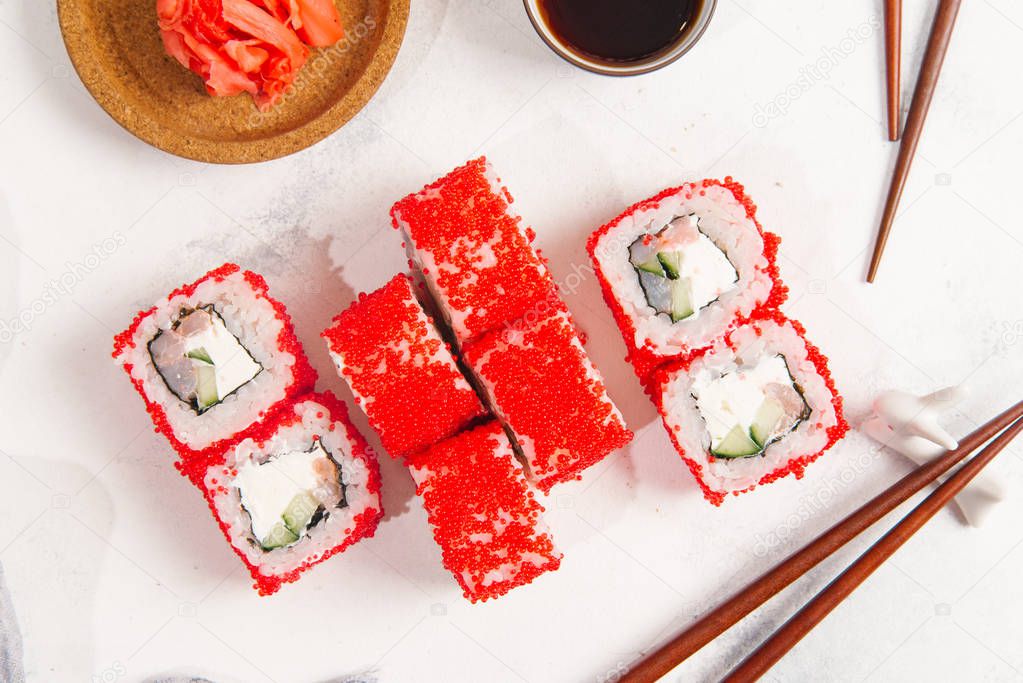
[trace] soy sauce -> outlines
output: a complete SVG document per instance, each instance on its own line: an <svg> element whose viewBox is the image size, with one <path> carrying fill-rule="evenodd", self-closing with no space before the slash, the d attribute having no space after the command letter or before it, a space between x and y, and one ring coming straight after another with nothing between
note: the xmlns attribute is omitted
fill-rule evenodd
<svg viewBox="0 0 1023 683"><path fill-rule="evenodd" d="M641 60L673 45L686 31L701 8L702 0L540 0L539 4L543 16L551 30L564 42L585 55L612 62L629 62Z"/></svg>

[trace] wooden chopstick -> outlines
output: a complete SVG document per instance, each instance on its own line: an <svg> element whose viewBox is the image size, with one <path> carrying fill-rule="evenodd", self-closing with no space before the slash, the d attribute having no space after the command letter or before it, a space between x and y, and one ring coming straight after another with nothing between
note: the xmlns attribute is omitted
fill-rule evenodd
<svg viewBox="0 0 1023 683"><path fill-rule="evenodd" d="M656 681L851 540L949 470L968 455L1023 415L1023 400L961 439L957 448L913 470L889 488L873 498L805 546L775 566L718 607L698 620L687 629L652 653L630 669L620 680L631 683L644 683Z"/></svg>
<svg viewBox="0 0 1023 683"><path fill-rule="evenodd" d="M899 150L867 277L868 282L873 282L877 272L919 140L949 43L961 0L941 0L935 18L918 79Z"/></svg>
<svg viewBox="0 0 1023 683"><path fill-rule="evenodd" d="M787 622L724 679L732 682L757 680L765 673L890 557L973 479L1014 438L1023 430L1023 419L1019 419L933 492Z"/></svg>
<svg viewBox="0 0 1023 683"><path fill-rule="evenodd" d="M902 6L901 0L885 0L885 40L888 137L890 141L897 141L899 137L900 102L901 96L900 80L901 70L901 28Z"/></svg>

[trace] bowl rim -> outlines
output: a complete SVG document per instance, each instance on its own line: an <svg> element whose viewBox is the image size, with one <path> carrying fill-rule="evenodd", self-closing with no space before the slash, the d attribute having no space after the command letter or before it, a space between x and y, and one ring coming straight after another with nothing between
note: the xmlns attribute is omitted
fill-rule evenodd
<svg viewBox="0 0 1023 683"><path fill-rule="evenodd" d="M594 59L589 60L570 50L552 37L552 33L539 15L538 0L522 0L527 15L535 31L546 45L561 58L572 65L600 75L623 77L642 75L661 69L675 62L692 49L704 34L710 24L716 10L717 0L701 0L701 12L698 18L699 24L694 31L683 33L683 40L677 43L667 50L633 62L622 62L620 66Z"/></svg>
<svg viewBox="0 0 1023 683"><path fill-rule="evenodd" d="M357 115L375 95L392 67L405 37L411 0L379 0L387 12L379 23L378 38L369 59L349 88L331 101L318 114L298 121L297 125L262 137L230 140L199 137L168 126L147 114L133 96L117 87L124 76L109 66L99 53L88 7L103 0L57 0L56 6L62 38L73 68L87 91L103 110L121 127L142 141L169 154L196 161L215 164L255 164L287 156L311 147L333 134Z"/></svg>

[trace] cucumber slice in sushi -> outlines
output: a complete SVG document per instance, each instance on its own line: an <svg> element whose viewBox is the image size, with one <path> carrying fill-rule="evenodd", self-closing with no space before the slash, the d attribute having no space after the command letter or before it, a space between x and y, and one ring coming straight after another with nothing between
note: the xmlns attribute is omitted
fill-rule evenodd
<svg viewBox="0 0 1023 683"><path fill-rule="evenodd" d="M633 243L629 248L629 260L635 269L641 273L648 273L662 278L665 277L665 273L658 258L655 248L644 243L644 239L641 238Z"/></svg>
<svg viewBox="0 0 1023 683"><path fill-rule="evenodd" d="M679 278L681 266L682 254L677 252L659 252L656 257L665 274L669 279L676 280Z"/></svg>
<svg viewBox="0 0 1023 683"><path fill-rule="evenodd" d="M320 507L320 502L307 490L296 495L282 514L282 518L286 527L293 533L300 536L306 531Z"/></svg>
<svg viewBox="0 0 1023 683"><path fill-rule="evenodd" d="M777 399L767 398L761 405L750 428L750 436L761 448L765 448L771 440L777 438L776 432L780 421L785 415L785 409Z"/></svg>
<svg viewBox="0 0 1023 683"><path fill-rule="evenodd" d="M670 308L669 312L672 322L675 323L685 319L693 315L695 311L692 301L691 282L688 278L672 280L671 285Z"/></svg>
<svg viewBox="0 0 1023 683"><path fill-rule="evenodd" d="M637 270L655 275L659 277L665 277L665 272L660 261L656 258L634 264L633 265Z"/></svg>
<svg viewBox="0 0 1023 683"><path fill-rule="evenodd" d="M264 550L271 550L289 545L297 542L300 537L287 527L283 521L274 526L266 537L259 543Z"/></svg>
<svg viewBox="0 0 1023 683"><path fill-rule="evenodd" d="M211 365L203 365L196 368L197 385L196 388L196 399L198 407L200 411L205 410L218 403L219 399L215 366Z"/></svg>
<svg viewBox="0 0 1023 683"><path fill-rule="evenodd" d="M204 347L201 347L188 352L186 356L191 359L197 360L210 365L215 365L209 354Z"/></svg>
<svg viewBox="0 0 1023 683"><path fill-rule="evenodd" d="M747 433L740 425L736 424L731 430L721 441L716 449L711 449L712 454L721 458L732 459L750 457L760 454L762 449Z"/></svg>

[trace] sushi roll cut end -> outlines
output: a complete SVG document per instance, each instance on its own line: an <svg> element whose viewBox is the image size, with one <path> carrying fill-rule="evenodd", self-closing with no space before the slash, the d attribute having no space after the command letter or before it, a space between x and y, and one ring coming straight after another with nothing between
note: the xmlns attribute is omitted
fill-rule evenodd
<svg viewBox="0 0 1023 683"><path fill-rule="evenodd" d="M756 208L740 184L727 177L723 182L710 179L671 188L633 206L591 235L587 245L605 298L626 341L628 359L650 396L656 393L655 371L661 365L702 353L738 325L770 315L785 299L788 291L780 279L776 262L779 237L763 230L756 218Z"/></svg>
<svg viewBox="0 0 1023 683"><path fill-rule="evenodd" d="M799 324L776 312L769 318L741 326L703 355L665 366L656 374L659 382L658 408L670 438L698 481L708 500L719 505L728 494L739 494L791 474L800 479L806 466L820 456L848 432L841 401L829 372L827 362L818 349L805 339L805 332Z"/></svg>
<svg viewBox="0 0 1023 683"><path fill-rule="evenodd" d="M715 377L711 372L705 371L693 380L692 388L698 409L710 435L710 453L717 458L740 458L761 455L766 448L797 428L800 423L811 418L812 411L791 376L784 355L760 357L754 364Z"/></svg>
<svg viewBox="0 0 1023 683"><path fill-rule="evenodd" d="M629 260L635 269L648 306L659 315L666 316L673 323L697 318L704 309L723 295L735 289L739 280L738 273L725 252L699 229L699 217L696 213L675 218L658 232L637 237L629 248Z"/></svg>
<svg viewBox="0 0 1023 683"><path fill-rule="evenodd" d="M252 433L264 418L300 394L312 389L317 375L305 355L284 306L269 296L265 279L230 262L177 289L148 310L139 313L127 330L115 336L113 358L122 366L143 399L154 424L181 457L175 466L195 483L200 483L207 467L232 444Z"/></svg>
<svg viewBox="0 0 1023 683"><path fill-rule="evenodd" d="M223 319L212 304L196 308L184 308L168 329L162 330L149 342L148 349L154 365L170 391L182 401L191 405L197 414L204 412L255 378L264 369L227 329Z"/></svg>
<svg viewBox="0 0 1023 683"><path fill-rule="evenodd" d="M344 405L330 393L306 395L287 406L261 425L259 433L236 444L225 453L223 462L209 467L201 484L218 525L236 553L247 566L261 595L275 593L284 583L296 581L305 570L373 534L383 513L380 495L380 479L375 458L367 444L348 419Z"/></svg>
<svg viewBox="0 0 1023 683"><path fill-rule="evenodd" d="M332 509L346 507L343 478L338 464L316 438L308 450L288 451L273 455L263 462L247 460L238 469L234 484L238 489L242 506L249 515L254 539L265 551L290 545L298 541Z"/></svg>

